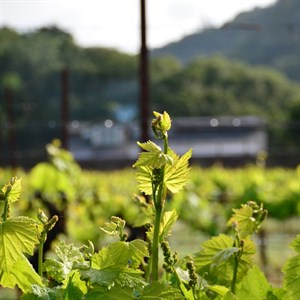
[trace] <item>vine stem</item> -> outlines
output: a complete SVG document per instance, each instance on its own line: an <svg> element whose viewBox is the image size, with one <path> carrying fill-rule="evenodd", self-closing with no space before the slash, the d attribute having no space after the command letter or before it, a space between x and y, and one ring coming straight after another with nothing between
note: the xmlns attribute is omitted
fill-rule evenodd
<svg viewBox="0 0 300 300"><path fill-rule="evenodd" d="M160 182L158 188L158 192L154 191L153 195L155 208L155 217L153 237L152 245L151 262L151 277L152 281L158 281L159 277L158 275L159 257L159 237L161 221L166 193L166 188L164 183L165 169L164 165L161 170ZM167 154L168 148L168 137L166 132L163 137L164 143L164 154Z"/></svg>
<svg viewBox="0 0 300 300"><path fill-rule="evenodd" d="M243 252L243 241L241 241L237 232L236 232L235 236L236 240L235 239L235 244L239 249L237 253L235 253L234 257L234 261L233 278L231 284L231 291L234 295L235 293L236 284L237 278L238 267L239 265L241 256Z"/></svg>
<svg viewBox="0 0 300 300"><path fill-rule="evenodd" d="M8 210L9 206L8 200L6 198L5 203L3 215L3 221L4 223L7 219Z"/></svg>
<svg viewBox="0 0 300 300"><path fill-rule="evenodd" d="M158 279L158 272L159 252L159 237L160 227L162 212L162 207L158 208L157 206L156 211L154 227L153 239L152 250L152 254L151 252L152 258L151 262L152 264L152 281L157 281Z"/></svg>
<svg viewBox="0 0 300 300"><path fill-rule="evenodd" d="M239 262L239 258L238 253L236 253L234 259L234 263L233 278L231 284L231 291L234 295L235 293L235 289L237 277L238 266Z"/></svg>
<svg viewBox="0 0 300 300"><path fill-rule="evenodd" d="M6 221L8 216L9 210L9 204L8 197L9 191L7 190L5 195L4 196L5 201L3 202L5 202L4 205L4 209L2 217L4 223Z"/></svg>
<svg viewBox="0 0 300 300"><path fill-rule="evenodd" d="M46 238L46 234L47 234L44 230L41 235L41 237L38 250L38 273L41 278L42 276L42 274L43 270L42 272L43 258L43 251L44 245Z"/></svg>

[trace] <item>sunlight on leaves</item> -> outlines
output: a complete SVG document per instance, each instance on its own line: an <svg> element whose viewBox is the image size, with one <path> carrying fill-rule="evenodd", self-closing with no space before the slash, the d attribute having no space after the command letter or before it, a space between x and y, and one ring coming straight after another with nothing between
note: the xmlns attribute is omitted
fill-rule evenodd
<svg viewBox="0 0 300 300"><path fill-rule="evenodd" d="M290 247L293 249L298 253L294 256L287 260L282 270L284 273L284 287L287 291L289 296L289 299L292 300L300 299L300 235L299 235L291 242Z"/></svg>
<svg viewBox="0 0 300 300"><path fill-rule="evenodd" d="M11 267L22 257L24 252L30 255L33 254L35 247L39 242L39 234L38 223L32 219L27 217L21 217L13 218L1 223L0 224L0 269L5 272L9 272Z"/></svg>
<svg viewBox="0 0 300 300"><path fill-rule="evenodd" d="M3 194L6 195L7 198L9 202L13 202L18 201L18 200L20 196L22 187L21 184L22 179L21 178L13 177L12 178L9 183L6 184L2 189Z"/></svg>
<svg viewBox="0 0 300 300"><path fill-rule="evenodd" d="M190 170L188 163L192 155L192 149L191 149L181 157L177 156L171 149L169 155L173 158L174 162L173 165L167 165L166 168L165 179L164 177L165 184L168 190L169 190L173 193L176 193L183 188L188 178L188 177Z"/></svg>

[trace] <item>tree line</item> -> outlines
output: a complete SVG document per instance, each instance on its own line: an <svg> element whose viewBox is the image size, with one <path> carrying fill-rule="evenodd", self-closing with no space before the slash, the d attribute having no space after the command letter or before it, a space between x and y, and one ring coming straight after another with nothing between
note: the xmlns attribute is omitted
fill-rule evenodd
<svg viewBox="0 0 300 300"><path fill-rule="evenodd" d="M6 139L8 123L7 109L5 100L5 90L9 89L13 95L13 111L15 122L17 149L23 150L35 148L44 151L44 144L58 136L61 123L60 98L61 91L60 80L60 70L68 69L70 76L70 107L69 116L70 120L85 120L97 122L110 118L121 122L127 122L138 118L138 57L106 48L83 48L76 44L71 34L53 26L25 33L19 33L10 28L0 28L0 69L1 105L0 116L2 127L2 140ZM294 145L298 136L288 136L281 124L294 124L297 128L300 108L300 89L296 84L274 70L262 67L255 67L219 56L196 59L185 65L172 56L157 56L150 59L150 87L151 110L167 111L175 117L179 116L244 115L258 115L265 119L271 127L272 143L286 143ZM1 151L5 151L4 142Z"/></svg>

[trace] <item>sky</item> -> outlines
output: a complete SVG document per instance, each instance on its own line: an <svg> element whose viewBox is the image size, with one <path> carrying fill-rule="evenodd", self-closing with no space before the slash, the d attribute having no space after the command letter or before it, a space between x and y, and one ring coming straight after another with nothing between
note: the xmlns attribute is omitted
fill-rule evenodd
<svg viewBox="0 0 300 300"><path fill-rule="evenodd" d="M83 47L100 47L113 48L126 53L135 54L139 52L140 46L140 0L0 0L0 27L8 26L21 32L35 30L43 26L55 25L72 34L77 44ZM265 7L273 4L277 0L146 0L147 36L147 44L150 49L157 48L178 40L187 35L208 27L217 27L234 18L238 13L250 10L256 7Z"/></svg>

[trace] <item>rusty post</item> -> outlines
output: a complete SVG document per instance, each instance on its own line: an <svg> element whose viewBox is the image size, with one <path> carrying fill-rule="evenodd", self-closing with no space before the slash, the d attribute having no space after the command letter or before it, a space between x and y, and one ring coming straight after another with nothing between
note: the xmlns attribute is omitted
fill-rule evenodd
<svg viewBox="0 0 300 300"><path fill-rule="evenodd" d="M148 123L149 113L149 85L148 62L148 54L146 38L146 0L140 0L141 27L141 38L140 61L140 72L139 76L140 80L140 121L141 137L141 141L144 142L149 139L148 129L149 125Z"/></svg>

